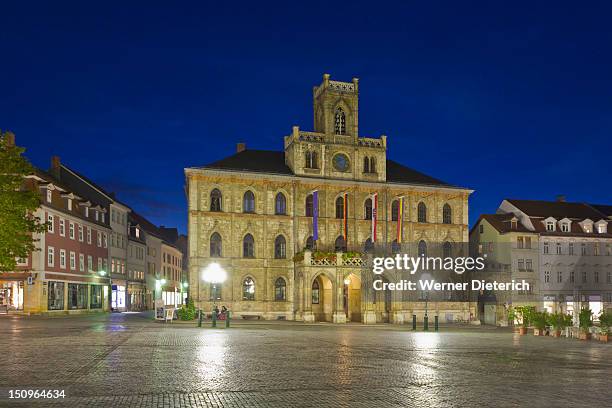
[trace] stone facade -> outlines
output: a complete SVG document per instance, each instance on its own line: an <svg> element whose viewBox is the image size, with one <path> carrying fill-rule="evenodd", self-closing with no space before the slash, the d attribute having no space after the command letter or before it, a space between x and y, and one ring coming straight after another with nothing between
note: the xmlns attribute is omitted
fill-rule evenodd
<svg viewBox="0 0 612 408"><path fill-rule="evenodd" d="M388 248L397 237L397 222L392 215L393 202L403 196L402 249L406 253L420 241L430 244L448 242L458 244L468 241L468 198L470 190L449 185L386 160L387 137L367 138L358 136L358 80L349 83L332 81L325 75L322 84L314 89L315 132L304 132L294 125L291 135L284 137L284 152L265 152L245 150L241 143L236 155L204 167L186 169L189 218L190 294L198 306L210 311L214 303L225 305L240 317L254 316L267 319L321 320L339 322L350 320L370 323L384 321L400 323L413 313L422 316L425 304L400 294L380 293L371 296L371 278L364 277L365 260L353 252L363 252L366 241L372 238L372 220L366 213L366 201L378 193L377 247ZM308 250L309 238L314 235L312 214L308 214L307 201L316 189L319 201L318 238L315 252ZM435 302L430 309L464 318L469 317L470 305L464 302ZM214 288L202 279L203 272L213 261L227 271L227 280ZM347 196L346 225L346 245L338 251L336 242L344 233L344 215L338 218L338 201ZM418 222L418 204L427 208L426 222ZM450 219L443 220L444 206L450 209ZM278 169L264 162L273 161L278 157ZM251 236L253 244L253 254L249 251Z"/></svg>

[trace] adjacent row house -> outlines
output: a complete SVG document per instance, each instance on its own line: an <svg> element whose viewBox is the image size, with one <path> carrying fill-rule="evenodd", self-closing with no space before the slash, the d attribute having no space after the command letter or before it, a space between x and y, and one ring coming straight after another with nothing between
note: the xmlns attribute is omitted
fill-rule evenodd
<svg viewBox="0 0 612 408"><path fill-rule="evenodd" d="M612 206L566 202L563 196L554 201L504 199L495 214L486 214L481 216L470 232L470 242L479 254L486 254L490 265L486 277L490 280L526 280L530 285L530 290L519 292L484 292L479 295L479 316L484 323L499 324L506 320L506 310L513 305L532 305L541 310L568 313L575 316L582 307L589 307L597 317L602 310L612 307Z"/></svg>

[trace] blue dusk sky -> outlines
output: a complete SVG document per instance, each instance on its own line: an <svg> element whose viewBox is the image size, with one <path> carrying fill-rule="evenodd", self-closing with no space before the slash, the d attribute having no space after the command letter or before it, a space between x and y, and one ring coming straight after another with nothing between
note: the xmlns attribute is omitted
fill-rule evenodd
<svg viewBox="0 0 612 408"><path fill-rule="evenodd" d="M504 197L551 200L563 193L568 200L612 204L611 182L612 168L612 4L603 2L363 2L145 2L4 2L0 8L2 27L0 31L0 129L13 131L33 164L48 169L50 155L59 155L65 164L90 177L157 224L176 226L186 233L186 206L183 167L205 164L235 153L235 142L243 141L252 149L281 150L292 125L312 130L312 89L327 71L337 81L360 77L360 133L364 136L388 135L388 157L445 181L476 190L470 200L470 222L481 213L493 213Z"/></svg>

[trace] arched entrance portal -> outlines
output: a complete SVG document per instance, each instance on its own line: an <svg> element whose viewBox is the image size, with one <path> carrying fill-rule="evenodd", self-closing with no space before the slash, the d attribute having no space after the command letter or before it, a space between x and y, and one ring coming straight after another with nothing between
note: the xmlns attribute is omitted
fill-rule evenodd
<svg viewBox="0 0 612 408"><path fill-rule="evenodd" d="M347 321L354 322L361 322L361 280L353 274L349 274L344 280L343 297L343 303Z"/></svg>
<svg viewBox="0 0 612 408"><path fill-rule="evenodd" d="M333 286L331 280L326 276L320 273L314 280L312 284L311 296L312 310L315 321L321 321L332 322L333 310Z"/></svg>

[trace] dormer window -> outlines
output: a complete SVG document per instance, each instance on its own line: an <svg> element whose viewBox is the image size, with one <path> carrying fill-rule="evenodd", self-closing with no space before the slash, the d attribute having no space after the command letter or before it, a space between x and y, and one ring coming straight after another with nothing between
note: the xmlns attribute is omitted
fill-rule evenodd
<svg viewBox="0 0 612 408"><path fill-rule="evenodd" d="M104 223L105 223L105 213L101 213L101 222Z"/></svg>
<svg viewBox="0 0 612 408"><path fill-rule="evenodd" d="M67 205L68 211L72 211L72 199L68 198L67 201Z"/></svg>
<svg viewBox="0 0 612 408"><path fill-rule="evenodd" d="M52 201L52 190L49 188L47 188L46 193L46 199L48 203L51 203Z"/></svg>
<svg viewBox="0 0 612 408"><path fill-rule="evenodd" d="M517 228L517 224L518 226L517 220L513 219L512 221L511 219L511 229L516 230Z"/></svg>
<svg viewBox="0 0 612 408"><path fill-rule="evenodd" d="M135 228L135 236L138 238L140 238L140 230L139 228Z"/></svg>
<svg viewBox="0 0 612 408"><path fill-rule="evenodd" d="M335 117L335 134L341 135L345 135L346 133L346 119L345 114L342 108L338 107L336 110Z"/></svg>
<svg viewBox="0 0 612 408"><path fill-rule="evenodd" d="M555 231L555 226L554 222L550 221L547 221L546 224L546 231L553 232L551 231Z"/></svg>
<svg viewBox="0 0 612 408"><path fill-rule="evenodd" d="M605 225L601 224L598 227L598 233L602 234L606 232L605 229Z"/></svg>
<svg viewBox="0 0 612 408"><path fill-rule="evenodd" d="M85 207L84 214L87 219L89 216L89 207Z"/></svg>
<svg viewBox="0 0 612 408"><path fill-rule="evenodd" d="M94 210L94 212L95 220L98 221L99 219L98 211L96 210Z"/></svg>
<svg viewBox="0 0 612 408"><path fill-rule="evenodd" d="M564 232L569 232L570 228L569 229L569 224L565 223L562 223L561 226L561 231Z"/></svg>
<svg viewBox="0 0 612 408"><path fill-rule="evenodd" d="M587 233L591 233L592 231L592 229L591 224L585 224L584 227L584 231Z"/></svg>

